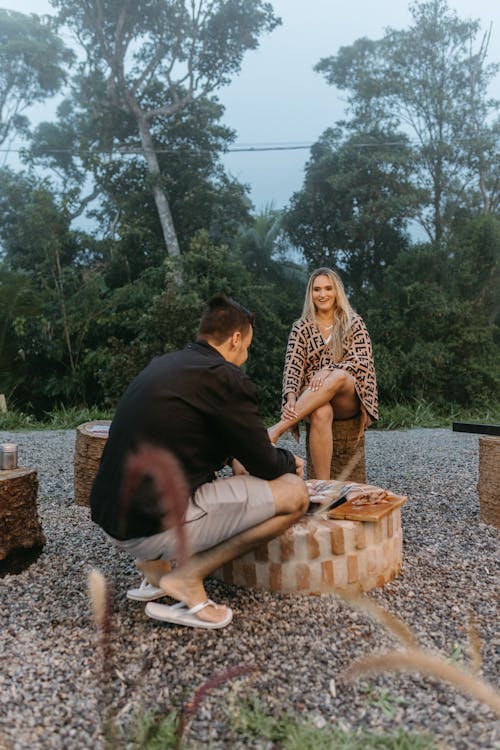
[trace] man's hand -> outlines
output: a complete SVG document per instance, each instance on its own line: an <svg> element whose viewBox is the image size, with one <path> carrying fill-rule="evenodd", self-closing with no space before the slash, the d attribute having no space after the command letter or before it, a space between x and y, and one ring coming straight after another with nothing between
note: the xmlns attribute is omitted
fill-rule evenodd
<svg viewBox="0 0 500 750"><path fill-rule="evenodd" d="M249 473L246 469L241 462L234 458L232 459L231 465L233 473L234 476L241 475L249 474Z"/></svg>
<svg viewBox="0 0 500 750"><path fill-rule="evenodd" d="M294 454L294 456L296 467L296 473L299 477L303 479L304 477L304 460L298 456Z"/></svg>

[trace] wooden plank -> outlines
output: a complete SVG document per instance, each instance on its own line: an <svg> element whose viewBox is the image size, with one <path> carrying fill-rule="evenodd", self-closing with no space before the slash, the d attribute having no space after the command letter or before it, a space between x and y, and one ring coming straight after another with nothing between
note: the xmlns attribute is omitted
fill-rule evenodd
<svg viewBox="0 0 500 750"><path fill-rule="evenodd" d="M349 500L342 505L328 512L328 517L337 520L346 520L370 522L377 522L386 515L407 502L407 497L389 494L387 502L372 505L368 504L361 506L354 506L355 500Z"/></svg>
<svg viewBox="0 0 500 750"><path fill-rule="evenodd" d="M500 425L475 423L453 422L452 427L453 431L470 433L491 435L496 436L500 436Z"/></svg>
<svg viewBox="0 0 500 750"><path fill-rule="evenodd" d="M7 413L7 408L6 399L4 394L0 394L0 412L3 413Z"/></svg>
<svg viewBox="0 0 500 750"><path fill-rule="evenodd" d="M407 502L407 497L395 494L376 486L358 483L342 482L335 480L308 480L306 483L312 505L313 511L322 514L322 505L326 508L332 500L336 500L346 487L350 488L350 499L333 509L324 511L330 519L347 520L371 522L376 522L396 508L401 506ZM357 499L366 494L383 495L384 502L375 502L371 504L355 505Z"/></svg>

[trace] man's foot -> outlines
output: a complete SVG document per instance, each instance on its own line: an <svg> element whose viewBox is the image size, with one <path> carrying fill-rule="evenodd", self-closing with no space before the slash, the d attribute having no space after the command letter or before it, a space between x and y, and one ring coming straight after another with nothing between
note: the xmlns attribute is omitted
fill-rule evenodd
<svg viewBox="0 0 500 750"><path fill-rule="evenodd" d="M216 607L217 605L208 598L207 601L189 609L181 602L167 606L164 604L157 604L153 601L146 605L146 614L153 619L171 623L173 625L186 625L192 628L205 628L209 629L224 628L230 623L233 618L233 611L227 607L226 616L223 620L212 622L208 620L202 620L198 614L208 607Z"/></svg>
<svg viewBox="0 0 500 750"><path fill-rule="evenodd" d="M165 592L169 596L186 605L187 609L193 609L203 603L207 602L208 598L202 582L198 579L179 576L179 569L176 570L161 577L159 585ZM224 605L220 605L210 602L210 606L205 606L196 612L196 617L203 621L214 623L224 622L228 617L229 609Z"/></svg>
<svg viewBox="0 0 500 750"><path fill-rule="evenodd" d="M169 606L149 602L146 606L146 614L154 619L173 624L187 626L196 628L215 629L224 627L231 622L233 615L231 608L226 608L226 617L222 620L213 622L208 620L203 619L199 616L201 612L208 608L217 607L210 599L192 608L188 609L181 601Z"/></svg>
<svg viewBox="0 0 500 750"><path fill-rule="evenodd" d="M171 562L165 559L151 560L142 560L138 559L134 562L136 566L148 583L155 587L159 586L160 577L170 572L173 566Z"/></svg>

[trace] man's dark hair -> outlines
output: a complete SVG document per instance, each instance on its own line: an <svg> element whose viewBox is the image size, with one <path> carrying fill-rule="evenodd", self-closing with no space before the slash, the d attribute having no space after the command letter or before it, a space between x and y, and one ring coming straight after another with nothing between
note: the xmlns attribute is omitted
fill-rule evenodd
<svg viewBox="0 0 500 750"><path fill-rule="evenodd" d="M242 335L246 335L250 327L253 327L255 314L250 312L237 302L223 294L212 296L208 302L201 319L197 339L210 338L218 345L222 344L226 340L236 331L240 331Z"/></svg>

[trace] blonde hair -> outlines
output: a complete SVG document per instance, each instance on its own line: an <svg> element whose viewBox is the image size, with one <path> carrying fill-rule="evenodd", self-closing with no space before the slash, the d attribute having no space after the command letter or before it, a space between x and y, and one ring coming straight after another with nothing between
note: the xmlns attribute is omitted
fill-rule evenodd
<svg viewBox="0 0 500 750"><path fill-rule="evenodd" d="M349 302L342 282L338 274L330 268L324 267L313 270L309 278L307 286L302 314L302 318L317 324L316 311L313 300L312 292L315 279L319 276L327 276L331 282L334 290L335 296L333 314L333 327L329 344L329 347L335 359L340 360L343 356L343 342L352 323L352 319L355 313Z"/></svg>

